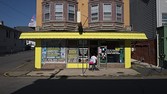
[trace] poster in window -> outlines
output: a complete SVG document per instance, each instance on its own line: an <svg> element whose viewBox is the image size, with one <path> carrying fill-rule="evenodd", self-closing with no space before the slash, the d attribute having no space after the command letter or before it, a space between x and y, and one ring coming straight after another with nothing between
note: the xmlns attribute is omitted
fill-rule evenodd
<svg viewBox="0 0 167 94"><path fill-rule="evenodd" d="M56 41L54 41L53 40L49 41L42 41L45 42L41 44L46 47L42 47L42 63L65 63L66 59L65 58L66 53L65 55L65 44L64 46L65 40L64 42L60 41L62 42L58 41L54 40Z"/></svg>
<svg viewBox="0 0 167 94"><path fill-rule="evenodd" d="M69 48L68 51L68 62L70 63L74 63L78 62L78 49L76 48Z"/></svg>

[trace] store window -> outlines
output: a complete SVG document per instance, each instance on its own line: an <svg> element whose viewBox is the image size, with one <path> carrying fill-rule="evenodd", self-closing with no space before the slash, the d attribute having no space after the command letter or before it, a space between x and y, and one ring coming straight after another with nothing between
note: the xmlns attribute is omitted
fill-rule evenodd
<svg viewBox="0 0 167 94"><path fill-rule="evenodd" d="M43 65L45 63L66 63L66 52L65 54L66 50L65 45L65 40L43 40L42 43L42 61Z"/></svg>
<svg viewBox="0 0 167 94"><path fill-rule="evenodd" d="M46 4L45 6L44 4L44 21L49 21L50 19L50 4Z"/></svg>
<svg viewBox="0 0 167 94"><path fill-rule="evenodd" d="M84 63L88 62L89 56L88 42L87 40L79 40L79 61L80 63Z"/></svg>
<svg viewBox="0 0 167 94"><path fill-rule="evenodd" d="M93 4L95 5L91 5L91 22L95 22L99 20L99 8L98 4Z"/></svg>
<svg viewBox="0 0 167 94"><path fill-rule="evenodd" d="M71 21L75 21L75 5L71 4L69 4L68 7L68 20Z"/></svg>
<svg viewBox="0 0 167 94"><path fill-rule="evenodd" d="M165 25L167 25L167 13L162 13L162 23L163 27Z"/></svg>
<svg viewBox="0 0 167 94"><path fill-rule="evenodd" d="M55 4L55 20L58 21L62 21L63 19L63 4Z"/></svg>
<svg viewBox="0 0 167 94"><path fill-rule="evenodd" d="M68 45L67 56L68 60L67 58L68 63L86 63L87 62L89 57L89 53L88 44L86 43L89 43L85 40L78 40L80 41L76 40L68 40Z"/></svg>
<svg viewBox="0 0 167 94"><path fill-rule="evenodd" d="M68 46L67 55L67 62L70 63L78 63L78 57L79 59L78 55L79 51L78 53L78 40L68 40L68 44L67 48Z"/></svg>
<svg viewBox="0 0 167 94"><path fill-rule="evenodd" d="M103 20L106 21L111 21L112 19L112 5L110 4L103 4Z"/></svg>
<svg viewBox="0 0 167 94"><path fill-rule="evenodd" d="M121 4L117 4L116 7L116 21L118 22L122 22L122 5Z"/></svg>
<svg viewBox="0 0 167 94"><path fill-rule="evenodd" d="M122 41L102 41L101 40L100 45L98 48L98 52L100 63L124 63L124 42Z"/></svg>

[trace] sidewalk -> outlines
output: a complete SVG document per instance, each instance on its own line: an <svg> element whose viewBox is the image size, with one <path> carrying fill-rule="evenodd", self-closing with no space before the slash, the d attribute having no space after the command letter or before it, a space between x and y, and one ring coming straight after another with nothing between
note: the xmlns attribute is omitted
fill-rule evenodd
<svg viewBox="0 0 167 94"><path fill-rule="evenodd" d="M38 77L41 76L45 76L49 77L52 76L59 77L63 76L74 77L82 76L95 77L110 76L135 76L140 74L140 73L132 69L115 68L109 68L107 69L100 69L97 71L98 70L91 71L93 70L83 69L70 69L56 70L52 70L48 71L50 70L33 71L27 74L29 76L35 77L38 76Z"/></svg>
<svg viewBox="0 0 167 94"><path fill-rule="evenodd" d="M86 69L64 69L46 70L32 70L32 69L28 71L19 71L21 68L19 70L7 72L3 75L7 76L16 77L22 76L31 77L65 77L80 77L84 76L85 77L140 77L157 76L155 77L161 76L162 78L162 76L167 78L167 71L166 69L162 69L155 66L154 65L150 65L147 63L142 62L132 59L132 67L131 69L119 68L100 68L97 72L97 70L94 71Z"/></svg>

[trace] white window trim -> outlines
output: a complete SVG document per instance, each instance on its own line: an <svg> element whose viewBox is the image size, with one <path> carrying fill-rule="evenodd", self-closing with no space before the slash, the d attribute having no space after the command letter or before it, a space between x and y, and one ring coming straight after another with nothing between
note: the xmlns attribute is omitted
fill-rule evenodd
<svg viewBox="0 0 167 94"><path fill-rule="evenodd" d="M67 15L67 20L71 22L75 22L76 19L75 14L76 10L75 9L75 4L68 4ZM74 6L74 21L69 20L69 6L72 5Z"/></svg>
<svg viewBox="0 0 167 94"><path fill-rule="evenodd" d="M98 22L99 20L99 4L91 4L90 9L91 14L90 12L91 16L90 14L91 17L91 22ZM93 5L97 5L98 9L97 18L97 20L92 20L92 11L91 10Z"/></svg>
<svg viewBox="0 0 167 94"><path fill-rule="evenodd" d="M110 3L103 3L103 21L112 21L112 4ZM110 4L111 6L111 12L110 10L111 16L110 14L111 19L110 20L106 20L105 18L104 11L104 5L106 4Z"/></svg>
<svg viewBox="0 0 167 94"><path fill-rule="evenodd" d="M122 4L116 4L116 22L123 22L123 8ZM118 21L117 18L117 5L121 5L121 21Z"/></svg>
<svg viewBox="0 0 167 94"><path fill-rule="evenodd" d="M64 21L64 4L62 3L55 3L54 9L55 7L54 11L55 9L54 13L55 11L55 20L58 21ZM62 11L62 19L60 20L56 20L56 5L59 5L57 4L61 4L63 8Z"/></svg>

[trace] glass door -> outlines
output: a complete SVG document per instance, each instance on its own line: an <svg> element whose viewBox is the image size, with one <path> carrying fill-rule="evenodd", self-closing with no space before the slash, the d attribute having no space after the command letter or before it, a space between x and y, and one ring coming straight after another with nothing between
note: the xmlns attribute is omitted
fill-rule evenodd
<svg viewBox="0 0 167 94"><path fill-rule="evenodd" d="M80 63L84 63L88 62L89 58L89 49L87 48L79 48L79 61Z"/></svg>

